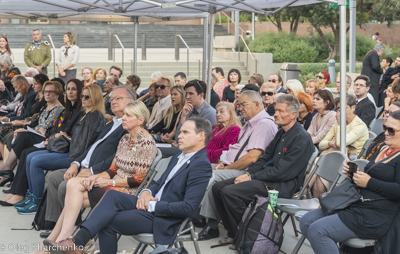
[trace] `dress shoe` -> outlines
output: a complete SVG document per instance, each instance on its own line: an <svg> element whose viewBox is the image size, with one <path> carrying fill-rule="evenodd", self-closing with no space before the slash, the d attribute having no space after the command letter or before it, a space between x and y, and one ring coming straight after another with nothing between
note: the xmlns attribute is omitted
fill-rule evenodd
<svg viewBox="0 0 400 254"><path fill-rule="evenodd" d="M4 186L7 183L13 181L14 176L14 172L11 170L3 170L5 171L0 171L0 176L3 177L0 181L0 187Z"/></svg>
<svg viewBox="0 0 400 254"><path fill-rule="evenodd" d="M71 237L66 239L59 242L58 243L47 239L43 241L43 244L48 247L47 248L50 253L55 254L83 254L83 247L77 247L74 243Z"/></svg>
<svg viewBox="0 0 400 254"><path fill-rule="evenodd" d="M6 201L0 201L0 205L3 206L13 206L14 204L9 203Z"/></svg>
<svg viewBox="0 0 400 254"><path fill-rule="evenodd" d="M40 233L40 237L44 239L47 239L50 234L51 234L52 230L47 230L45 231Z"/></svg>
<svg viewBox="0 0 400 254"><path fill-rule="evenodd" d="M219 236L219 229L214 229L207 225L206 226L206 227L202 229L202 230L198 235L198 241L207 240L214 238L220 237Z"/></svg>
<svg viewBox="0 0 400 254"><path fill-rule="evenodd" d="M4 192L2 193L7 193L5 194L11 193L11 188L9 188L1 190Z"/></svg>
<svg viewBox="0 0 400 254"><path fill-rule="evenodd" d="M203 217L199 218L194 218L193 217L192 222L195 227L201 228L204 228L206 225L206 219Z"/></svg>

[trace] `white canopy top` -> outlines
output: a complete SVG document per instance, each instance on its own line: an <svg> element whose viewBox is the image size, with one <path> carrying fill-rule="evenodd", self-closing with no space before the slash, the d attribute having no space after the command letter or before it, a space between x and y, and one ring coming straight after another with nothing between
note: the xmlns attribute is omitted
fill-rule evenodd
<svg viewBox="0 0 400 254"><path fill-rule="evenodd" d="M133 21L131 17L138 17L140 21L147 21L156 19L169 20L175 20L199 18L207 17L210 12L225 11L247 11L262 14L267 14L263 9L270 8L278 8L288 6L295 6L311 4L321 2L321 0L183 0L179 1L167 0L83 0L0 0L0 12L3 18L22 18L46 20L47 19L91 21Z"/></svg>

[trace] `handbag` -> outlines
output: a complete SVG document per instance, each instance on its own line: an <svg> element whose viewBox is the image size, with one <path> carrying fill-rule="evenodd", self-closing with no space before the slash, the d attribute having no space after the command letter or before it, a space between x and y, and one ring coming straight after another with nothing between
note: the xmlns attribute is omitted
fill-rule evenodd
<svg viewBox="0 0 400 254"><path fill-rule="evenodd" d="M56 138L55 137L56 134L54 134L50 136L48 141L47 150L51 152L62 153L67 153L69 152L70 140L62 134L60 137Z"/></svg>

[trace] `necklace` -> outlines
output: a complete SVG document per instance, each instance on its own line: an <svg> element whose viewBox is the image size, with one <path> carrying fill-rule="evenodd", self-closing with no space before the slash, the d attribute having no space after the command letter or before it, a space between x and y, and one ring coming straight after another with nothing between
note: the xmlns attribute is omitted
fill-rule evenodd
<svg viewBox="0 0 400 254"><path fill-rule="evenodd" d="M132 136L128 141L128 145L130 149L131 148L132 151L136 152L138 148L137 146L137 142L142 138L143 134L143 128L138 134L136 138L136 140L132 140Z"/></svg>
<svg viewBox="0 0 400 254"><path fill-rule="evenodd" d="M385 155L388 156L389 156L394 153L400 151L400 148L395 149L389 152L389 149L391 148L388 147L385 152Z"/></svg>
<svg viewBox="0 0 400 254"><path fill-rule="evenodd" d="M56 102L51 106L53 107L48 108L50 107L47 107L47 111L50 111L51 110L56 106L57 102Z"/></svg>

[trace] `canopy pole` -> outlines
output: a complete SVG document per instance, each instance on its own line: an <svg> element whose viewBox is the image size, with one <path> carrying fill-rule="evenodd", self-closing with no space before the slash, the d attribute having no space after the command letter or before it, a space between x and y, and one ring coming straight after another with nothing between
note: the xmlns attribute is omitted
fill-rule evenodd
<svg viewBox="0 0 400 254"><path fill-rule="evenodd" d="M202 75L202 81L206 82L207 78L207 62L208 46L207 48L208 40L207 42L208 36L208 16L204 18L203 19L203 50ZM206 85L210 85L212 84L208 84Z"/></svg>
<svg viewBox="0 0 400 254"><path fill-rule="evenodd" d="M349 6L350 8L350 18L349 43L349 72L351 73L355 73L356 51L356 7L357 3L356 0L350 0Z"/></svg>
<svg viewBox="0 0 400 254"><path fill-rule="evenodd" d="M252 12L252 40L254 40L255 36L255 14L256 13Z"/></svg>
<svg viewBox="0 0 400 254"><path fill-rule="evenodd" d="M341 84L345 84L346 78L346 0L339 0L340 10L340 55L341 53L340 60L340 78ZM346 154L346 96L346 89L345 85L341 85L340 90L340 151L344 154Z"/></svg>
<svg viewBox="0 0 400 254"><path fill-rule="evenodd" d="M239 15L239 11L235 11L235 20L234 18L235 22L235 42L238 43L239 43L239 18L240 20Z"/></svg>
<svg viewBox="0 0 400 254"><path fill-rule="evenodd" d="M209 104L210 103L211 91L211 80L213 56L213 45L214 29L215 15L215 11L216 7L215 6L211 6L210 9L210 24L209 35L209 39L208 54L209 52L208 59L207 78L207 87L206 100Z"/></svg>
<svg viewBox="0 0 400 254"><path fill-rule="evenodd" d="M134 17L134 46L133 59L133 63L134 61L132 72L133 74L137 74L137 40L138 22L138 17Z"/></svg>

